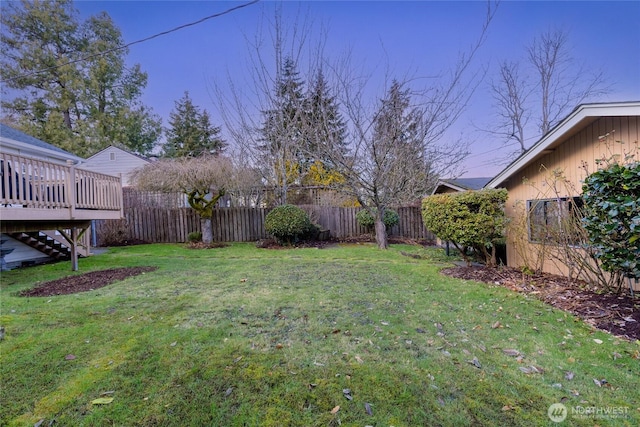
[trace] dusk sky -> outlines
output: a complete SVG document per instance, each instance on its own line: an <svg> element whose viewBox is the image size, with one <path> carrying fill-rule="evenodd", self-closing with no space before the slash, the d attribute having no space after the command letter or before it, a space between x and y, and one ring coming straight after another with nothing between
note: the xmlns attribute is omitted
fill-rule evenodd
<svg viewBox="0 0 640 427"><path fill-rule="evenodd" d="M489 30L488 37L474 64L475 68L488 67L487 77L475 93L467 111L446 137L453 139L461 135L472 142L472 154L465 163L466 177L492 176L502 168L494 164L502 142L477 129L490 126L495 115L487 88L489 79L495 76L498 63L504 60L524 60L526 46L544 30L560 28L568 30L574 59L585 64L589 70L603 70L611 89L609 93L592 101L604 102L640 100L640 2L592 1L502 1ZM327 30L325 55L336 60L349 49L363 69L380 78L388 69L393 76L431 77L445 73L454 66L459 53L468 49L478 36L486 8L484 1L456 2L413 1L409 2L374 1L341 2L337 1L312 1L308 2L283 2L283 14L289 23L298 11L308 14L318 29L322 24ZM175 102L188 90L195 104L210 111L214 125L222 125L210 88L215 83L222 85L230 74L238 85L246 85L247 52L246 37L254 38L262 16L273 17L274 2L263 1L231 13L131 47L128 57L128 64L139 63L150 78L142 100L161 117L165 127ZM109 13L128 43L192 22L243 3L211 1L77 1L76 6L83 19L104 10ZM310 41L319 36L319 30L310 35ZM300 65L301 75L307 71ZM385 95L380 89L378 97Z"/></svg>

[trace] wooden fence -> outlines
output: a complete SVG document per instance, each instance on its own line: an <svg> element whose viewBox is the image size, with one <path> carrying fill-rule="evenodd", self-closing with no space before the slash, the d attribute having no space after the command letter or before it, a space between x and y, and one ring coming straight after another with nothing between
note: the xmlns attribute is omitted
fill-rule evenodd
<svg viewBox="0 0 640 427"><path fill-rule="evenodd" d="M97 245L103 245L114 232L119 232L122 240L139 241L154 243L178 243L188 241L188 233L201 231L199 215L192 208L165 208L129 207L124 209L125 221L95 221ZM220 208L214 210L212 221L214 240L221 242L250 242L269 237L264 228L264 219L269 210L262 208L239 208ZM332 238L341 239L354 238L370 232L357 224L356 214L361 208L348 208L307 205L302 207L310 216L313 221L329 231ZM396 209L400 218L399 223L390 230L389 237L423 240L434 240L434 236L424 228L419 207L404 207Z"/></svg>

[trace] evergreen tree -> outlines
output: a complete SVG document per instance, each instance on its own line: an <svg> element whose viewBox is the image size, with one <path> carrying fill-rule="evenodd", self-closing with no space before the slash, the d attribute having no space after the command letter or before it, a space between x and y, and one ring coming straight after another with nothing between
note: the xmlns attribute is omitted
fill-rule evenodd
<svg viewBox="0 0 640 427"><path fill-rule="evenodd" d="M166 130L166 141L163 147L164 157L196 157L207 154L211 154L216 155L221 153L226 145L220 137L220 127L214 127L211 123L209 113L205 110L200 112L200 108L193 104L193 103L187 91L180 100L175 102L175 108L170 114L169 123L171 127Z"/></svg>
<svg viewBox="0 0 640 427"><path fill-rule="evenodd" d="M290 58L286 58L277 77L271 109L263 112L264 119L261 131L262 136L260 149L265 167L264 174L276 192L277 204L285 204L289 185L299 181L301 166L304 162L305 126L305 110L304 85L299 77L295 62Z"/></svg>
<svg viewBox="0 0 640 427"><path fill-rule="evenodd" d="M160 134L160 120L147 108L140 105L139 98L148 78L138 65L128 68L124 65L128 49L115 49L123 45L122 34L105 12L81 22L71 0L47 1L35 1L23 0L19 2L3 2L1 18L3 29L0 39L3 55L0 60L0 78L13 96L2 100L3 113L8 114L24 131L81 156L88 156L111 144L119 145L141 154L149 153ZM137 134L136 130L143 131L142 135Z"/></svg>
<svg viewBox="0 0 640 427"><path fill-rule="evenodd" d="M345 155L348 151L346 143L346 125L340 111L337 99L332 93L321 69L316 75L306 99L306 123L307 141L305 149L308 154L307 163L319 162L327 169L332 169L331 160L322 154L325 150L337 151Z"/></svg>
<svg viewBox="0 0 640 427"><path fill-rule="evenodd" d="M380 178L393 184L387 191L402 193L405 185L409 185L416 179L412 175L420 174L428 166L424 162L425 154L423 138L420 133L420 119L421 115L419 109L411 105L409 90L403 88L395 79L391 85L386 97L382 102L374 121L373 148L372 152L373 162L379 169Z"/></svg>

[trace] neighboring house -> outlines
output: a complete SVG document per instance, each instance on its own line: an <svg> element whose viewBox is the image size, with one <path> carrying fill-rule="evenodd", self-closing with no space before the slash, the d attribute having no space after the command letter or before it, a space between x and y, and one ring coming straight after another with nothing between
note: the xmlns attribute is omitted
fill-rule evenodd
<svg viewBox="0 0 640 427"><path fill-rule="evenodd" d="M571 266L550 254L554 251L554 236L548 230L559 229L558 224L570 217L574 206L581 206L582 181L599 168L596 160L618 155L622 158L629 153L639 159L638 142L640 138L640 102L582 104L544 136L533 146L509 165L487 184L485 188L506 188L509 193L506 212L512 223L507 238L507 264L512 267L531 266L536 263L543 271L556 274L569 275ZM541 235L540 230L545 230L546 239Z"/></svg>
<svg viewBox="0 0 640 427"><path fill-rule="evenodd" d="M480 178L469 178L447 179L440 179L431 194L453 193L471 190L480 190L492 179L489 177L482 177Z"/></svg>
<svg viewBox="0 0 640 427"><path fill-rule="evenodd" d="M4 124L0 124L0 236L2 269L54 259L71 259L73 268L77 270L77 255L89 255L88 234L84 235L93 219L119 219L122 215L122 186L119 178L84 170L79 165L83 159Z"/></svg>
<svg viewBox="0 0 640 427"><path fill-rule="evenodd" d="M126 150L111 145L90 157L83 162L82 168L101 173L114 176L120 176L122 179L122 186L127 187L131 185L130 176L135 169L139 168L151 163L151 160Z"/></svg>

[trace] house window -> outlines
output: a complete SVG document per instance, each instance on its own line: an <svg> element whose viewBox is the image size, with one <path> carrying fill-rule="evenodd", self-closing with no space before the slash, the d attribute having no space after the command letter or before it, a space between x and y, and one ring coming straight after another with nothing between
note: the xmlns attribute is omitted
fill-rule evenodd
<svg viewBox="0 0 640 427"><path fill-rule="evenodd" d="M581 197L573 197L569 198L563 198L531 200L527 201L528 215L528 225L529 241L537 243L553 243L555 244L566 243L573 245L580 243L582 239L583 229L581 223L583 202Z"/></svg>
<svg viewBox="0 0 640 427"><path fill-rule="evenodd" d="M110 161L115 161L116 159L116 153L112 152L110 154L109 152Z"/></svg>

